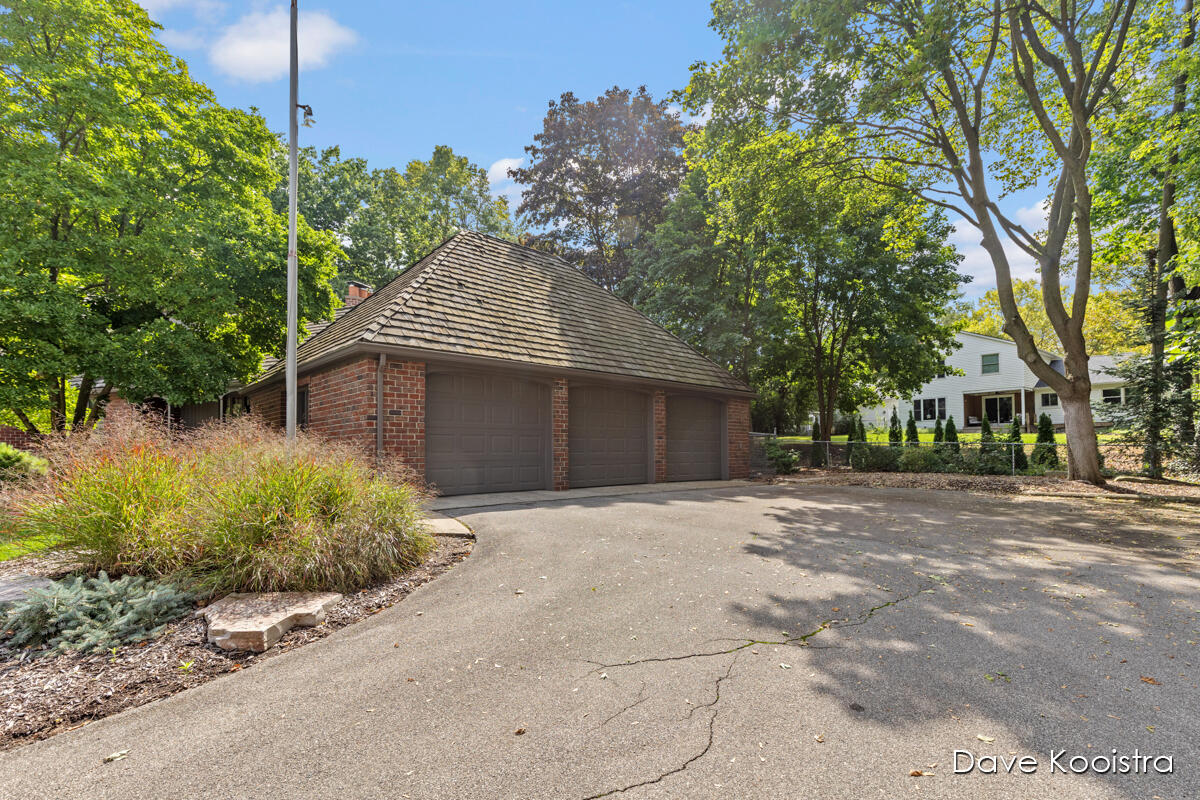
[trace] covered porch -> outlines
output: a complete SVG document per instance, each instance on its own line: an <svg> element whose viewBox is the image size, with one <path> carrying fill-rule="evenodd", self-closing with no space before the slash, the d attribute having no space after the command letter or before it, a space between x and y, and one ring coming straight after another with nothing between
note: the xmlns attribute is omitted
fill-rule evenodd
<svg viewBox="0 0 1200 800"><path fill-rule="evenodd" d="M1013 389L1008 390L963 394L963 403L965 422L964 430L980 428L982 419L986 418L993 427L1001 425L1010 425L1014 418L1019 421L1024 432L1036 430L1036 416L1034 404L1034 394L1032 390Z"/></svg>

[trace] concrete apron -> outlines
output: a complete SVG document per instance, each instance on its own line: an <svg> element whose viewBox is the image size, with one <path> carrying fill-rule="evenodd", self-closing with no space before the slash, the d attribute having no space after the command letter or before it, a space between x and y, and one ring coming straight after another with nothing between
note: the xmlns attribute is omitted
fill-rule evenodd
<svg viewBox="0 0 1200 800"><path fill-rule="evenodd" d="M583 498L610 497L725 488L754 485L750 480L711 480L580 488L556 491L540 490L462 495L435 498L428 506L429 510L446 513L458 510L507 505L528 505L559 501L570 501Z"/></svg>

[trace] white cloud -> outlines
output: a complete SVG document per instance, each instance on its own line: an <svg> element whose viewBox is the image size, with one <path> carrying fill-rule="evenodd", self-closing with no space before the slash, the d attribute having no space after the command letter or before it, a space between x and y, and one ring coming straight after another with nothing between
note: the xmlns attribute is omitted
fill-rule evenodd
<svg viewBox="0 0 1200 800"><path fill-rule="evenodd" d="M191 50L198 49L204 46L206 38L201 30L193 30L163 29L158 36L159 40L171 50Z"/></svg>
<svg viewBox="0 0 1200 800"><path fill-rule="evenodd" d="M489 168L487 172L487 177L489 184L495 184L500 182L509 180L507 172L511 169L514 169L520 166L524 159L519 158L502 158L494 162Z"/></svg>
<svg viewBox="0 0 1200 800"><path fill-rule="evenodd" d="M1046 200L1017 210L1014 215L1014 220L1033 234L1046 228L1050 201Z"/></svg>
<svg viewBox="0 0 1200 800"><path fill-rule="evenodd" d="M210 61L222 72L234 78L250 82L272 81L287 75L289 58L289 14L282 6L269 10L249 13L227 28L209 50ZM325 66L335 54L354 44L358 38L355 32L341 25L326 13L301 11L298 23L299 66L302 70Z"/></svg>
<svg viewBox="0 0 1200 800"><path fill-rule="evenodd" d="M678 114L682 123L686 125L696 124L702 126L706 124L711 118L714 105L710 102L704 105L699 111L693 114L685 110L680 106L672 103L669 107L669 111Z"/></svg>
<svg viewBox="0 0 1200 800"><path fill-rule="evenodd" d="M507 174L508 170L518 168L523 162L524 158L518 157L516 158L502 158L494 162L487 170L487 178L493 194L507 199L510 207L514 210L520 203L523 186L514 182Z"/></svg>
<svg viewBox="0 0 1200 800"><path fill-rule="evenodd" d="M949 240L964 257L959 266L959 271L972 277L972 281L964 287L964 293L969 297L978 297L996 286L996 280L994 266L990 256L980 243L981 238L978 230L970 223L961 219L956 222ZM1002 239L1013 280L1034 278L1038 277L1036 260L1008 239ZM1018 214L1023 213L1027 209L1022 209Z"/></svg>

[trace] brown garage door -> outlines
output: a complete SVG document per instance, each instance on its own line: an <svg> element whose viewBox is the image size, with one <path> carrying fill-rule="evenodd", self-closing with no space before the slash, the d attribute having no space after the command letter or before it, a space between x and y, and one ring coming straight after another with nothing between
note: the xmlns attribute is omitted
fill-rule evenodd
<svg viewBox="0 0 1200 800"><path fill-rule="evenodd" d="M570 486L578 487L642 483L648 482L649 435L648 430L648 395L622 389L597 386L571 386L569 390L568 441Z"/></svg>
<svg viewBox="0 0 1200 800"><path fill-rule="evenodd" d="M671 481L720 479L722 474L721 455L721 402L706 398L680 395L668 396L666 406L666 430L667 480Z"/></svg>
<svg viewBox="0 0 1200 800"><path fill-rule="evenodd" d="M426 378L426 478L443 494L508 491L546 488L549 451L549 389L544 385L509 377L460 373L433 373Z"/></svg>

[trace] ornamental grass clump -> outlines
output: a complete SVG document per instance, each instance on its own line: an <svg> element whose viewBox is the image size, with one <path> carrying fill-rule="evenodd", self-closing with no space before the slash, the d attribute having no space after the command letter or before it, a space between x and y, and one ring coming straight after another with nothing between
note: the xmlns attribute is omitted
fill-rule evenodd
<svg viewBox="0 0 1200 800"><path fill-rule="evenodd" d="M136 420L108 420L103 429L52 450L50 478L44 491L32 491L17 500L11 524L17 536L52 536L58 550L88 571L170 580L206 596L233 591L356 591L417 566L433 548L433 539L422 529L420 507L423 494L402 473L377 472L363 453L302 434L290 449L281 434L249 418L205 427L196 433L167 435L161 428Z"/></svg>

